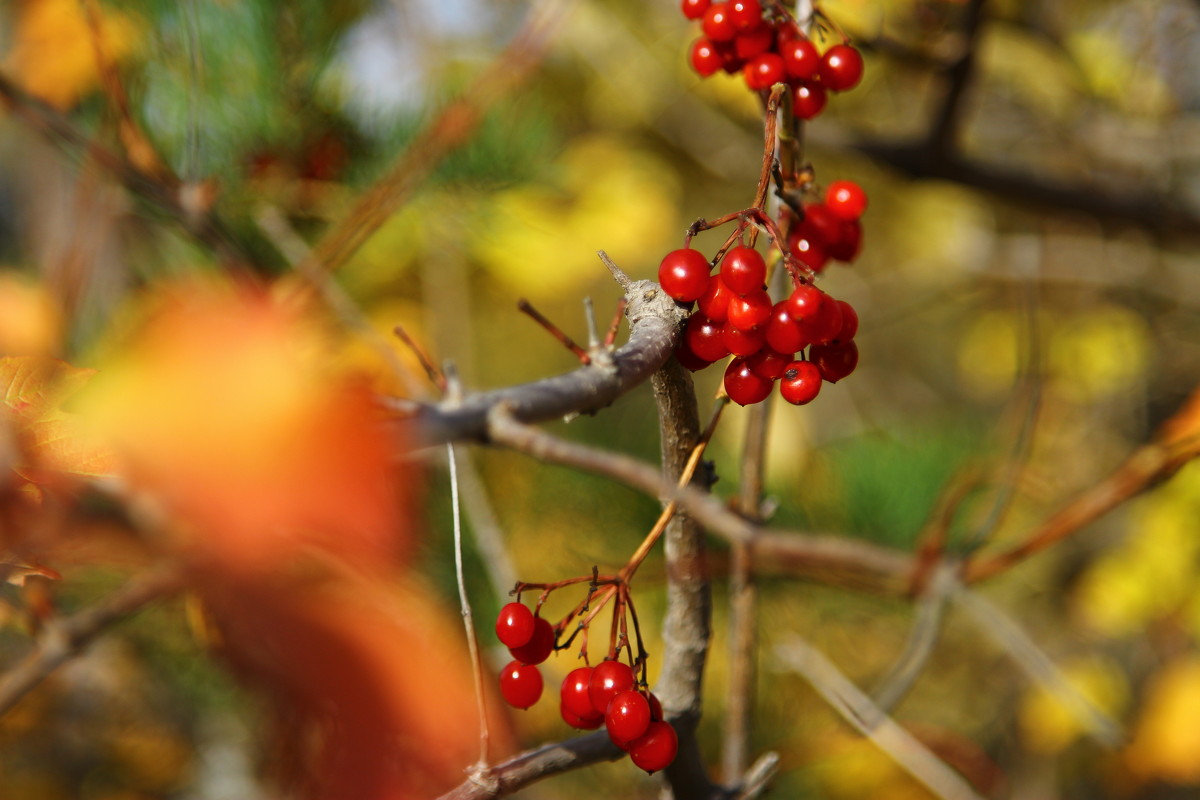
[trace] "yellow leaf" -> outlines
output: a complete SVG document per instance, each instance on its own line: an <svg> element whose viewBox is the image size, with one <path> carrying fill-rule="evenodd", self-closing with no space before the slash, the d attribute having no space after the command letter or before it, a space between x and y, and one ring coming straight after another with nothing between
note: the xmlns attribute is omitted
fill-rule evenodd
<svg viewBox="0 0 1200 800"><path fill-rule="evenodd" d="M1175 660L1164 667L1150 682L1141 714L1132 741L1124 754L1132 771L1144 779L1158 779L1180 784L1200 784L1200 727L1195 723L1200 717L1200 659L1191 657Z"/></svg>
<svg viewBox="0 0 1200 800"><path fill-rule="evenodd" d="M1038 686L1030 689L1023 698L1018 709L1018 718L1023 738L1028 748L1038 753L1055 754L1066 748L1085 732L1085 728L1077 713L1073 712L1068 704L1044 687ZM1117 715L1127 703L1128 689L1126 679L1116 664L1100 658L1084 658L1063 664L1063 674L1070 684L1094 705L1111 716Z"/></svg>

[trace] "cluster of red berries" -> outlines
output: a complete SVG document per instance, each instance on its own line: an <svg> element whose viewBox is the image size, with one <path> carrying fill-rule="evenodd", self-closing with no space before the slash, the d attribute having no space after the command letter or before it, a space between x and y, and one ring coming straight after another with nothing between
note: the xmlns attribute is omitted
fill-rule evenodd
<svg viewBox="0 0 1200 800"><path fill-rule="evenodd" d="M741 71L749 88L756 91L768 89L776 83L784 82L791 88L793 112L797 118L808 120L816 117L826 105L828 91L839 92L851 89L861 81L864 60L856 48L846 43L835 44L821 53L790 16L774 2L766 16L759 0L682 0L682 11L687 18L701 21L703 35L694 42L691 49L691 65L703 78L722 70L732 75Z"/></svg>
<svg viewBox="0 0 1200 800"><path fill-rule="evenodd" d="M824 202L805 203L803 219L790 226L787 238L788 249L793 256L815 273L822 272L830 259L848 263L856 259L861 249L863 232L860 219L867 206L867 195L855 182L839 179L827 187Z"/></svg>
<svg viewBox="0 0 1200 800"><path fill-rule="evenodd" d="M628 753L635 764L650 774L672 764L678 749L676 730L664 718L660 702L643 684L639 685L633 667L621 661L611 658L595 666L580 667L567 674L560 691L560 713L565 723L578 730L595 730L604 724L611 740ZM509 649L514 659L500 673L500 691L506 702L517 708L525 709L536 703L543 693L544 681L538 666L555 650L556 636L552 625L518 601L502 607L496 623L496 635Z"/></svg>

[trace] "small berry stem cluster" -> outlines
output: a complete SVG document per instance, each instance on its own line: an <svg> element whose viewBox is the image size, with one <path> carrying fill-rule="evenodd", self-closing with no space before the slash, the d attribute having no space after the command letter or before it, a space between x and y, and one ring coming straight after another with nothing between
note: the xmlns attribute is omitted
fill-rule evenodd
<svg viewBox="0 0 1200 800"><path fill-rule="evenodd" d="M809 120L821 113L827 102L827 93L847 91L858 85L864 72L862 57L835 25L818 11L814 15L814 24L823 35L828 30L842 39L821 52L779 2L762 3L758 0L681 0L681 10L687 18L700 21L703 35L692 43L690 58L693 69L704 78L721 71L731 74L741 72L749 89L764 92L777 83L788 84L793 114L799 119Z"/></svg>
<svg viewBox="0 0 1200 800"><path fill-rule="evenodd" d="M560 713L565 723L579 730L592 730L604 725L612 742L628 753L635 764L650 774L672 764L679 745L673 726L665 720L660 702L648 688L646 668L647 657L626 577L600 575L594 567L592 574L548 584L518 583L514 591L518 599L502 607L496 622L497 638L508 647L513 659L500 673L500 692L508 704L524 710L539 701L545 683L538 667L553 651L569 649L579 636L584 666L572 670L565 678L560 689ZM539 615L543 605L552 591L584 582L588 586L586 597L555 626ZM603 607L615 598L607 657L593 668L588 663L588 634L591 624ZM520 600L522 591L542 590L533 611ZM563 636L573 621L576 626L564 640ZM634 637L630 641L630 622Z"/></svg>

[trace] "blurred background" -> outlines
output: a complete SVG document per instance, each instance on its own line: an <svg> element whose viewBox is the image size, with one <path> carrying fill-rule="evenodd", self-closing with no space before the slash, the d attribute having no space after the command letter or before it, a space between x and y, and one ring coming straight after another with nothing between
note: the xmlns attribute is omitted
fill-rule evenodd
<svg viewBox="0 0 1200 800"><path fill-rule="evenodd" d="M861 258L826 270L823 285L859 310L861 367L805 408L772 406L767 485L775 525L853 537L911 551L948 482L972 469L985 476L951 523L951 551L1021 540L1037 521L1108 474L1188 398L1200 374L1200 3L1189 0L830 0L820 6L865 53L866 77L805 128L805 154L820 184L850 178L869 193ZM387 392L429 398L418 379L401 380L358 325L363 322L420 376L391 331L399 323L438 359L452 359L469 389L515 384L574 368L574 358L515 308L523 296L578 340L586 340L582 298L591 297L603 327L621 295L594 254L602 248L634 278L650 278L691 222L749 206L761 161L761 106L736 75L699 79L686 58L698 30L669 0L578 0L566 4L475 1L15 0L0 7L0 73L103 145L138 155L131 119L165 169L218 214L229 239L266 274L286 273L288 242L311 242L405 151L436 111L490 71L512 68L500 55L533 13L552 15L545 53L538 66L493 99L466 143L448 154L337 273L336 284L353 303L338 353ZM924 670L894 716L993 798L1184 798L1200 793L1200 468L1191 466L1047 552L980 586L979 593L1120 730L1105 737L1030 674L1031 660L996 642L995 625L950 609ZM17 800L172 798L227 800L273 796L258 785L257 703L208 657L182 600L141 613L0 719L0 795ZM137 291L164 278L221 269L214 246L179 223L179 209L119 185L87 151L12 110L0 117L0 352L51 355L91 367ZM753 752L779 750L784 766L773 797L924 798L928 793L853 732L773 652L792 634L804 635L865 689L877 685L902 653L914 624L913 603L776 575L762 576ZM620 566L657 517L657 502L606 480L494 450L471 452L472 502L490 504L504 557L468 552L469 583L479 619L492 620L513 579L548 581ZM550 426L563 435L654 461L658 450L654 405L645 386L600 414ZM726 657L725 547L714 542L715 629L700 736L707 755L719 764ZM621 761L551 779L519 797L656 796L658 783ZM116 585L130 566L84 543L62 556L56 603L71 610ZM445 469L432 467L420 564L449 605L455 596ZM27 650L29 589L0 587L0 665ZM746 410L729 408L711 448L722 497L734 494ZM513 715L520 743L529 746L568 735L552 702ZM654 671L663 569L652 558L636 583ZM695 375L703 419L721 378L716 368ZM119 72L127 115L97 65L97 46ZM574 665L561 655L546 668L550 687ZM696 246L713 253L725 231L699 235Z"/></svg>

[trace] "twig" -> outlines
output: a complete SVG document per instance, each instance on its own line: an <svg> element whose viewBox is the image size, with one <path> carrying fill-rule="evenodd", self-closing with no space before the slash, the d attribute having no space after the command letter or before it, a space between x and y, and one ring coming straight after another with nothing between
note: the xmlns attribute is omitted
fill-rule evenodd
<svg viewBox="0 0 1200 800"><path fill-rule="evenodd" d="M489 800L513 793L541 779L605 761L615 760L627 755L609 740L605 731L595 733L548 745L524 753L492 767L488 781L467 780L454 789L441 796L438 800Z"/></svg>
<svg viewBox="0 0 1200 800"><path fill-rule="evenodd" d="M397 324L393 326L393 332L409 349L417 359L428 378L440 392L445 392L447 388L447 382L445 377L432 361L428 354L408 333L401 325Z"/></svg>
<svg viewBox="0 0 1200 800"><path fill-rule="evenodd" d="M469 140L491 106L521 84L538 66L566 7L564 0L542 0L533 6L520 32L499 57L485 68L463 96L447 105L417 134L395 164L367 190L360 194L350 211L327 232L316 245L308 267L331 271L338 269L375 233L447 156Z"/></svg>
<svg viewBox="0 0 1200 800"><path fill-rule="evenodd" d="M511 588L517 581L516 573L508 553L504 547L501 529L486 491L481 481L470 450L459 453L459 479L461 496L469 525L497 599L503 605Z"/></svg>
<svg viewBox="0 0 1200 800"><path fill-rule="evenodd" d="M916 616L904 650L872 694L875 704L886 713L895 708L919 678L934 650L940 633L949 590L956 584L955 566L944 562L933 566L932 580L924 582L917 603Z"/></svg>
<svg viewBox="0 0 1200 800"><path fill-rule="evenodd" d="M777 655L788 667L801 674L826 701L853 727L868 738L915 778L943 800L983 800L966 781L896 722L886 715L821 653L798 637L777 648Z"/></svg>
<svg viewBox="0 0 1200 800"><path fill-rule="evenodd" d="M518 310L530 317L548 332L565 347L575 355L584 366L591 364L591 359L587 351L580 346L556 325L535 308L526 298L520 298L517 304Z"/></svg>
<svg viewBox="0 0 1200 800"><path fill-rule="evenodd" d="M625 298L622 298L618 303L615 309L612 321L603 340L603 345L606 349L612 347L614 343L619 329L620 323L624 315L626 304Z"/></svg>
<svg viewBox="0 0 1200 800"><path fill-rule="evenodd" d="M775 752L767 752L752 764L740 783L737 792L734 796L734 800L754 800L766 791L778 771L780 760L779 754Z"/></svg>
<svg viewBox="0 0 1200 800"><path fill-rule="evenodd" d="M183 587L182 575L173 569L139 576L97 603L65 618L49 620L35 649L0 676L0 715L7 713L23 697L58 667L71 658L81 653L91 642L115 623L155 601L173 594Z"/></svg>

